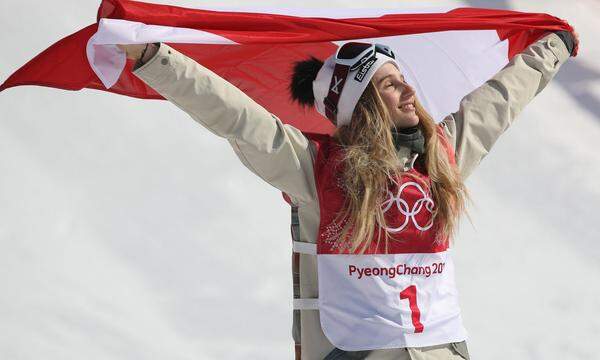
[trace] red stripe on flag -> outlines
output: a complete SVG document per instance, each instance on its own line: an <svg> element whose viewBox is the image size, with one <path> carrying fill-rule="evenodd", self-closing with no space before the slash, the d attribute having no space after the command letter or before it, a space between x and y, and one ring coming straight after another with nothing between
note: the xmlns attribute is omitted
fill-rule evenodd
<svg viewBox="0 0 600 360"><path fill-rule="evenodd" d="M54 87L69 90L79 90L95 82L101 84L99 80L92 70L88 62L86 55L86 45L88 40L97 30L97 24L93 24L60 40L38 55L24 65L10 76L0 87L0 91L4 90L11 87L22 85L36 85Z"/></svg>
<svg viewBox="0 0 600 360"><path fill-rule="evenodd" d="M499 30L504 35L511 35L527 30L532 34L526 37L530 43L539 37L544 31L561 30L573 31L572 27L563 20L545 13L525 13L516 11L479 8L457 8L445 13L389 14L380 17L336 19L246 12L215 11L145 3L128 0L103 0L98 13L98 19L103 18L120 19L158 25L189 28L213 33L241 44L274 43L288 43L334 41L455 30ZM520 44L517 48L525 49Z"/></svg>
<svg viewBox="0 0 600 360"><path fill-rule="evenodd" d="M169 44L174 48L192 58L220 76L226 79L251 97L255 101L285 122L305 132L322 133L331 133L334 129L333 125L312 108L303 108L292 102L288 88L291 80L294 60L305 59L311 55L323 59L335 52L337 46L329 42L320 43L286 44L275 46L267 44L235 45L205 45ZM138 79L130 72L124 71L116 85L125 84L133 78Z"/></svg>
<svg viewBox="0 0 600 360"><path fill-rule="evenodd" d="M335 51L336 47L333 43L284 44L276 47L267 44L235 45L225 45L169 44L174 48L192 58L220 76L228 80L247 94L258 103L286 122L307 132L320 133L331 133L334 127L313 109L305 109L291 102L288 88L294 61L312 56L323 59ZM102 90L133 97L149 99L164 99L128 70L133 66L131 59L116 84L107 90L92 70L87 59L85 49L88 39L97 31L97 25L93 24L57 42L38 55L14 73L0 86L0 91L16 86L25 85L36 85L52 87L68 90L80 90L84 88Z"/></svg>

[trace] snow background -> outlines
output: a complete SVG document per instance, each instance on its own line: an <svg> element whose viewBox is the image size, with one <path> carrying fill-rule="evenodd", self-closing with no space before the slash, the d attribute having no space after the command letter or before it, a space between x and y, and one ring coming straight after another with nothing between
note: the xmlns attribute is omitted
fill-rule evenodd
<svg viewBox="0 0 600 360"><path fill-rule="evenodd" d="M291 268L288 207L277 192L242 166L225 140L213 136L176 107L164 101L144 101L92 90L73 92L41 87L16 87L0 93L0 359L291 359L293 352L291 334ZM473 225L465 219L456 242L457 279L465 325L470 333L469 348L473 359L597 359L600 334L600 152L596 150L600 133L600 46L597 40L600 3L592 0L562 1L385 1L307 1L302 7L375 7L468 5L549 13L569 21L580 35L580 55L564 64L554 81L521 113L516 124L502 137L468 182L475 205L470 208ZM0 5L2 55L0 59L0 78L3 82L13 71L57 40L93 22L99 1L66 0L50 2L4 0ZM170 1L161 2L190 7L215 6L259 6L298 7L294 1Z"/></svg>

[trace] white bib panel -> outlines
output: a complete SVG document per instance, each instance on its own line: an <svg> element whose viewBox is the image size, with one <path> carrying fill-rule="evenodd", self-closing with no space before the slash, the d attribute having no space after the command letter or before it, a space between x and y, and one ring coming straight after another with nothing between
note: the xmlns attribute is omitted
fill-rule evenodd
<svg viewBox="0 0 600 360"><path fill-rule="evenodd" d="M454 267L449 250L436 253L351 255L327 254L318 254L319 307L321 325L325 335L338 348L348 351L427 346L462 341L468 337L462 323L456 286L454 280Z"/></svg>

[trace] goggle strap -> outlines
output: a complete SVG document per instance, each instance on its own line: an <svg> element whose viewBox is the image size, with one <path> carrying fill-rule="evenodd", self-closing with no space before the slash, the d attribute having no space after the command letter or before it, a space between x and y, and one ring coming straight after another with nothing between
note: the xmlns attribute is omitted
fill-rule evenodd
<svg viewBox="0 0 600 360"><path fill-rule="evenodd" d="M346 78L348 74L350 67L346 65L336 64L334 70L330 84L328 94L323 101L324 103L326 116L337 126L337 121L336 117L338 112L338 105L341 93L346 82Z"/></svg>
<svg viewBox="0 0 600 360"><path fill-rule="evenodd" d="M350 71L354 71L355 70L361 66L369 60L374 56L375 56L375 51L374 53L373 48L371 48L367 53L362 56L361 57L361 58L350 67Z"/></svg>

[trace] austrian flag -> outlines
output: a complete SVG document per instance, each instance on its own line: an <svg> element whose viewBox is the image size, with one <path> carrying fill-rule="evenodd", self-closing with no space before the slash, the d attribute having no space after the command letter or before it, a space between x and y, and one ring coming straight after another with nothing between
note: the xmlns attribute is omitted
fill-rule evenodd
<svg viewBox="0 0 600 360"><path fill-rule="evenodd" d="M417 96L432 116L438 120L457 109L462 98L497 73L511 58L547 32L560 30L573 31L572 27L562 19L546 14L475 8L322 9L318 10L296 9L261 9L261 13L248 9L194 9L124 0L102 0L96 22L55 43L11 75L0 87L0 91L18 85L39 85L71 90L90 88L141 98L160 99L159 95L131 73L131 64L115 44L165 42L232 83L280 119L306 132L330 133L333 126L314 110L304 110L292 103L288 91L293 62L312 56L325 60L343 42L360 40L385 44L393 50L408 82L417 92Z"/></svg>

